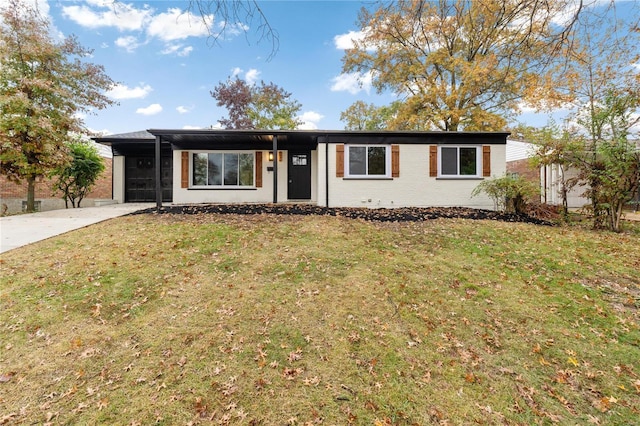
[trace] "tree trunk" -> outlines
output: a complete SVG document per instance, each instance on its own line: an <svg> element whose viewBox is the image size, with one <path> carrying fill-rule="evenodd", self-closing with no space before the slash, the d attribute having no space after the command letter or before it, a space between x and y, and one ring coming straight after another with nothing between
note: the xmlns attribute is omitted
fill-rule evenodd
<svg viewBox="0 0 640 426"><path fill-rule="evenodd" d="M35 210L35 177L31 176L27 178L27 201L26 212L34 212Z"/></svg>
<svg viewBox="0 0 640 426"><path fill-rule="evenodd" d="M621 227L621 220L623 208L624 203L620 202L615 207L611 209L612 230L615 232L621 232L622 228Z"/></svg>

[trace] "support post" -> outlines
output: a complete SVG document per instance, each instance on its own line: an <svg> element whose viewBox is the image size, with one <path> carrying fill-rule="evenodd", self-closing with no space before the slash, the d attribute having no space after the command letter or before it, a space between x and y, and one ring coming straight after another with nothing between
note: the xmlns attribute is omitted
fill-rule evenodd
<svg viewBox="0 0 640 426"><path fill-rule="evenodd" d="M158 213L162 207L162 200L161 163L161 137L158 135L156 135L155 142L155 181L156 203L156 207Z"/></svg>
<svg viewBox="0 0 640 426"><path fill-rule="evenodd" d="M272 148L273 154L273 202L275 205L278 201L278 142L276 134L273 137L273 144Z"/></svg>

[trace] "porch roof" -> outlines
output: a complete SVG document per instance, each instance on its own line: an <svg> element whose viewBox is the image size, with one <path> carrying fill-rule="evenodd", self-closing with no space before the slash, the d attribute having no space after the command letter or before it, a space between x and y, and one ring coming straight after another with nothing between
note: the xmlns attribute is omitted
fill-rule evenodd
<svg viewBox="0 0 640 426"><path fill-rule="evenodd" d="M230 144L250 144L257 147L271 145L276 136L278 141L278 146L285 148L289 145L298 147L302 145L315 147L319 143L369 143L376 144L395 143L436 144L457 143L475 141L482 143L505 144L509 132L452 132L430 131L358 131L336 130L256 130L188 129L148 129L149 133L180 148L196 148L205 144L225 145Z"/></svg>
<svg viewBox="0 0 640 426"><path fill-rule="evenodd" d="M505 144L509 132L453 132L431 131L358 131L336 130L289 130L191 129L151 129L92 138L98 143L109 146L118 151L128 151L136 147L153 146L157 136L163 144L170 144L173 149L210 149L214 148L225 149L244 147L254 149L272 149L273 141L276 136L279 149L286 149L303 147L313 149L320 143L412 144L459 144L464 143Z"/></svg>

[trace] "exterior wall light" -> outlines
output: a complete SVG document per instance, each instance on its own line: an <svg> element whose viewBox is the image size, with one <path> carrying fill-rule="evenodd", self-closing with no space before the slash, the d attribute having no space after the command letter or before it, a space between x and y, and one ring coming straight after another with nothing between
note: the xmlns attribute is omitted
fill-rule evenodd
<svg viewBox="0 0 640 426"><path fill-rule="evenodd" d="M269 151L268 154L268 161L273 163L274 159L273 151ZM283 160L283 155L282 151L278 151L278 162L282 162Z"/></svg>

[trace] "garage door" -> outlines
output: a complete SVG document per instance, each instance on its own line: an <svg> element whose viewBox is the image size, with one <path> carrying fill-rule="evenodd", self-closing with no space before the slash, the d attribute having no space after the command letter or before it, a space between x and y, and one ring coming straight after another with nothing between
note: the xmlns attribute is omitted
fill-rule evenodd
<svg viewBox="0 0 640 426"><path fill-rule="evenodd" d="M126 169L125 176L125 202L156 202L155 185L155 157L140 157L126 156L125 165ZM161 170L162 184L163 202L172 202L172 162L170 157L163 157Z"/></svg>

